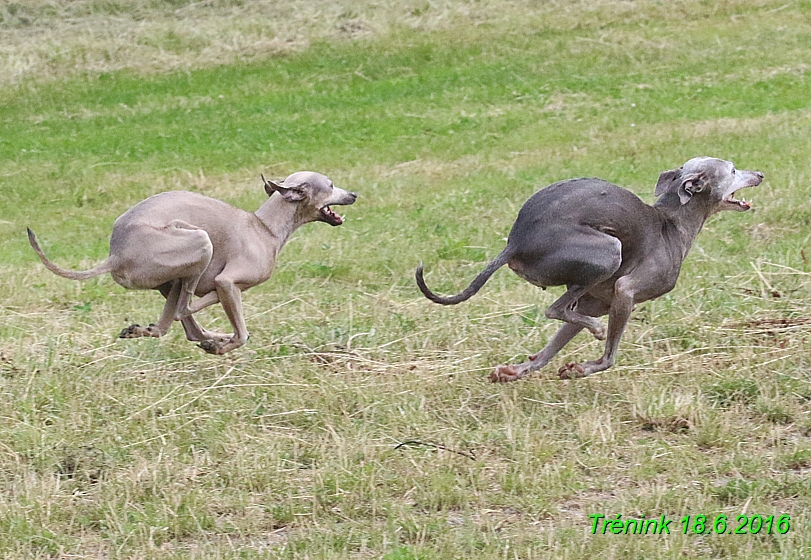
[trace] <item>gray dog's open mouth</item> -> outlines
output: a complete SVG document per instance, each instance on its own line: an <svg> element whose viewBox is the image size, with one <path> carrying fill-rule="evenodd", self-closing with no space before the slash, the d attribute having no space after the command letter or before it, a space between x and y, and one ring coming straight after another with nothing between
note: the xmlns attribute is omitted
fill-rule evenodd
<svg viewBox="0 0 811 560"><path fill-rule="evenodd" d="M722 201L725 205L727 209L737 211L746 211L750 209L752 205L743 198L736 199L734 195L744 189L755 187L761 184L763 178L763 174L759 172L738 171L738 177L737 184L742 185L735 189L724 197Z"/></svg>
<svg viewBox="0 0 811 560"><path fill-rule="evenodd" d="M336 226L343 224L343 217L338 214L331 209L330 206L326 206L320 209L323 220L331 225Z"/></svg>
<svg viewBox="0 0 811 560"><path fill-rule="evenodd" d="M723 200L724 203L732 205L736 207L735 209L741 211L745 211L751 209L751 203L746 201L743 197L739 200L734 197L735 192L731 193L725 198Z"/></svg>

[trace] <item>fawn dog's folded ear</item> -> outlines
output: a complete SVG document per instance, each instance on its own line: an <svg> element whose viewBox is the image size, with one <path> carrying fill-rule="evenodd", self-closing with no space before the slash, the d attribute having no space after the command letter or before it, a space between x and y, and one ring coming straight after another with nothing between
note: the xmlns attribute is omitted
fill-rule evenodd
<svg viewBox="0 0 811 560"><path fill-rule="evenodd" d="M263 182L265 191L268 196L271 196L280 186L279 184L273 181L269 181L265 179L263 174L259 174Z"/></svg>
<svg viewBox="0 0 811 560"><path fill-rule="evenodd" d="M285 199L292 202L297 202L306 198L306 194L300 186L288 187L284 186L284 184L273 181L269 181L264 178L263 174L259 174L264 183L265 191L269 197L275 192L278 192Z"/></svg>

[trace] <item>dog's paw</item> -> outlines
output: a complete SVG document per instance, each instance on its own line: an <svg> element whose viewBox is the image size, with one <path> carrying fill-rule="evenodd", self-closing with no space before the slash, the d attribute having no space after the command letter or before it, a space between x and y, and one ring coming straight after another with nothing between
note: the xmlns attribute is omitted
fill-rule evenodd
<svg viewBox="0 0 811 560"><path fill-rule="evenodd" d="M218 343L225 343L229 341L233 338L233 335L229 334L216 332L212 331L208 331L205 333L207 338L214 341Z"/></svg>
<svg viewBox="0 0 811 560"><path fill-rule="evenodd" d="M122 329L119 335L119 338L132 338L137 336L135 333L137 329L141 329L140 325L134 324Z"/></svg>
<svg viewBox="0 0 811 560"><path fill-rule="evenodd" d="M160 337L161 335L156 325L151 324L147 327L143 327L137 324L134 324L122 329L118 337L121 338L155 337Z"/></svg>
<svg viewBox="0 0 811 560"><path fill-rule="evenodd" d="M589 328L589 330L596 339L601 341L606 339L607 334L607 330L605 326L602 322L597 321L595 326Z"/></svg>
<svg viewBox="0 0 811 560"><path fill-rule="evenodd" d="M495 383L502 383L514 381L520 378L519 374L514 365L499 365L494 370L489 377L490 382Z"/></svg>
<svg viewBox="0 0 811 560"><path fill-rule="evenodd" d="M571 362L566 364L558 370L558 374L560 379L575 379L582 378L586 376L586 372L584 366L578 363Z"/></svg>
<svg viewBox="0 0 811 560"><path fill-rule="evenodd" d="M203 349L206 353L218 355L222 355L222 344L214 340L205 340L196 345L200 348Z"/></svg>

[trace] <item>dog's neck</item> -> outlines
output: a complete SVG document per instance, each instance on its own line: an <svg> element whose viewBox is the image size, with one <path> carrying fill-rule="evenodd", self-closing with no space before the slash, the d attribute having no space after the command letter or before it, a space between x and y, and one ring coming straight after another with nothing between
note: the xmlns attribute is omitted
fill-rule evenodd
<svg viewBox="0 0 811 560"><path fill-rule="evenodd" d="M676 193L667 193L658 199L653 206L675 227L677 234L677 239L681 247L682 259L686 257L707 219L712 215L712 209L701 204L702 199L694 199L682 205Z"/></svg>
<svg viewBox="0 0 811 560"><path fill-rule="evenodd" d="M275 193L254 213L265 226L273 236L280 240L282 245L285 243L293 232L307 221L302 220L298 210L300 205L286 201L279 193Z"/></svg>

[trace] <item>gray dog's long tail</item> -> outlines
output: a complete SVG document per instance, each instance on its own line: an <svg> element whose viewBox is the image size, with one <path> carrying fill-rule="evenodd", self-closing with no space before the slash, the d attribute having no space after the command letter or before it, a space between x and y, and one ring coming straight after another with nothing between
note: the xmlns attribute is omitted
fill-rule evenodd
<svg viewBox="0 0 811 560"><path fill-rule="evenodd" d="M113 267L109 259L97 266L87 271L75 271L62 268L51 261L46 257L37 242L35 235L30 228L27 228L29 242L36 253L47 269L56 274L63 277L75 280L84 280L112 271Z"/></svg>
<svg viewBox="0 0 811 560"><path fill-rule="evenodd" d="M478 274L468 287L458 294L453 296L439 296L433 293L426 285L423 276L423 267L420 263L415 274L417 285L426 298L436 303L444 305L452 305L460 303L467 300L478 292L492 275L501 267L508 262L510 255L507 248L489 263L482 272Z"/></svg>

